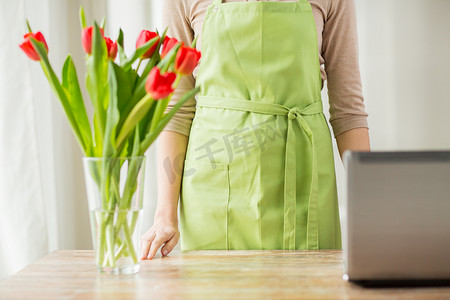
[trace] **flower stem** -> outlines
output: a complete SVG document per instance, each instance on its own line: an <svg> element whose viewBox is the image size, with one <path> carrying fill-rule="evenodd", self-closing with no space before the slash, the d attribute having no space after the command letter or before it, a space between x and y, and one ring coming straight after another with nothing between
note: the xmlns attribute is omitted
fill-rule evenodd
<svg viewBox="0 0 450 300"><path fill-rule="evenodd" d="M118 260L125 252L126 247L125 243L122 243L117 251L115 255L115 259Z"/></svg>
<svg viewBox="0 0 450 300"><path fill-rule="evenodd" d="M138 263L138 259L134 248L133 243L131 236L130 230L126 221L123 226L125 238L125 242L127 246L129 254L130 254L132 258L134 263Z"/></svg>
<svg viewBox="0 0 450 300"><path fill-rule="evenodd" d="M97 221L98 219L98 226L99 226L97 234L97 265L103 265L104 256L105 250L105 240L104 236L105 230L105 222L104 217L102 212L95 212L96 216L98 216Z"/></svg>
<svg viewBox="0 0 450 300"><path fill-rule="evenodd" d="M142 58L140 58L139 61L138 65L136 69L136 73L137 73L141 64L142 60Z"/></svg>
<svg viewBox="0 0 450 300"><path fill-rule="evenodd" d="M106 226L106 237L107 249L107 253L109 261L109 266L114 267L115 267L115 260L114 249L115 245L114 238L114 233L113 218L108 218L109 220L107 225Z"/></svg>

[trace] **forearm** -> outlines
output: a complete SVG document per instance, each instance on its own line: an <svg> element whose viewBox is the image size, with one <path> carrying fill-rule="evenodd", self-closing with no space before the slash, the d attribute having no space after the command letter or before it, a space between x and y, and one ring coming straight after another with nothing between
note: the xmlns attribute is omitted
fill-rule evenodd
<svg viewBox="0 0 450 300"><path fill-rule="evenodd" d="M361 151L370 151L370 144L368 130L367 128L357 128L344 132L336 137L338 147L341 158L343 154L346 150Z"/></svg>
<svg viewBox="0 0 450 300"><path fill-rule="evenodd" d="M179 133L171 131L162 131L159 137L157 164L158 197L155 219L162 218L175 221L177 220L178 197L179 198L184 159L188 141L188 137Z"/></svg>

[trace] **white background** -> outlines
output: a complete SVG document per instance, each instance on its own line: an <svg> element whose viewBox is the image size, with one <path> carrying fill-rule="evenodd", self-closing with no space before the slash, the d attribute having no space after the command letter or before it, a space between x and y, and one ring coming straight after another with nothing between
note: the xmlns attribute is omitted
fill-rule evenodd
<svg viewBox="0 0 450 300"><path fill-rule="evenodd" d="M125 33L126 52L131 53L139 31L144 28L153 29L159 22L158 1L82 0L0 0L0 237L0 279L15 273L28 264L56 249L91 249L89 223L80 152L58 102L52 94L38 63L30 61L17 47L26 31L24 19L29 19L33 29L42 31L49 45L51 62L58 74L68 51L74 57L79 74L83 74L84 54L80 45L80 29L78 19L79 6L84 5L88 21L107 16L106 35L115 38L120 24ZM373 150L450 149L450 135L447 123L450 106L447 90L450 83L450 0L380 0L376 1L356 0L360 47L360 63L366 107L369 114L370 137ZM151 225L156 198L155 153L153 145L148 153L145 194L144 230ZM344 171L339 157L336 153L336 164L340 196L343 196ZM323 91L324 109L328 111L326 90Z"/></svg>

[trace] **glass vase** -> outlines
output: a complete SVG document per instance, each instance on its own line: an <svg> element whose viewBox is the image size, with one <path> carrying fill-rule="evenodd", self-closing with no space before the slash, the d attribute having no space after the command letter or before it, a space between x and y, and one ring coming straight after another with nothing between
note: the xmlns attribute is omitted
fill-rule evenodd
<svg viewBox="0 0 450 300"><path fill-rule="evenodd" d="M86 185L93 245L95 252L95 258L98 271L102 273L115 274L130 274L138 272L140 267L138 253L140 249L141 219L142 210L145 157L140 155L135 157L113 158L83 157L83 163Z"/></svg>

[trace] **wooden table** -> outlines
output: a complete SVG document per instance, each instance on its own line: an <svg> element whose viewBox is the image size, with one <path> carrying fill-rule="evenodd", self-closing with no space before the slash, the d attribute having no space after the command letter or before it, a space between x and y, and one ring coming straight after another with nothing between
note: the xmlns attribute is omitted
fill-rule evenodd
<svg viewBox="0 0 450 300"><path fill-rule="evenodd" d="M450 287L420 288L382 288L372 289L359 287L342 279L343 270L342 251L204 251L176 252L165 258L158 257L151 261L143 261L139 274L116 276L97 273L94 263L94 251L56 251L28 266L16 275L0 282L0 299L187 299L341 299L450 299Z"/></svg>

